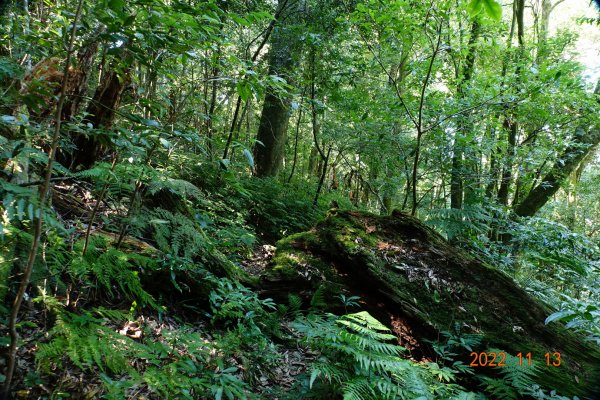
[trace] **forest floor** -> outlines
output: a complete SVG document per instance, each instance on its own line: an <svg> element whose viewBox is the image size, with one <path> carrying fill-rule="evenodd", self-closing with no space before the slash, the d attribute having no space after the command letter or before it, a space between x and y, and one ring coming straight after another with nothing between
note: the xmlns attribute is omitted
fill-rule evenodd
<svg viewBox="0 0 600 400"><path fill-rule="evenodd" d="M106 390L102 378L104 372L96 368L83 371L65 356L61 365L56 365L51 375L35 381L37 368L35 356L40 344L47 342L49 328L53 323L53 316L36 306L31 302L26 302L21 321L21 337L23 341L18 350L17 374L15 378L15 396L19 399L38 399L62 394L72 399L84 399L89 400L97 398ZM166 306L168 311L159 317L154 313L141 310L137 318L123 324L111 323L107 325L119 334L138 341L165 343L163 332L185 330L198 336L197 340L210 344L214 339L211 334L213 330L208 320L197 314L190 312L179 304L174 303ZM243 360L231 356L227 361L229 365L238 368L237 376L244 381L252 381L252 392L258 395L272 392L274 387L279 391L292 388L297 382L296 377L307 372L308 368L318 355L298 342L290 340L280 342L269 357L276 361L272 368L260 370L260 374L248 376L245 370ZM265 271L273 256L276 247L269 245L259 245L251 255L240 263L243 269L252 276L259 276ZM161 399L146 386L142 386L128 394L127 399ZM289 321L281 320L281 328L290 339L296 337L289 325ZM134 361L136 369L141 373L145 368L143 360ZM93 305L97 307L114 307L107 302L100 301ZM77 301L73 301L68 308L72 311L78 311ZM4 328L0 328L0 333L4 334ZM268 396L273 399L280 398Z"/></svg>

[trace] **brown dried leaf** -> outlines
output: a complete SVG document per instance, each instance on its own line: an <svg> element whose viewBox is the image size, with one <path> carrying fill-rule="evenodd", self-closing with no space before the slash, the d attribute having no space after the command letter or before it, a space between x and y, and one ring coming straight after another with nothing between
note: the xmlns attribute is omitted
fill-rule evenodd
<svg viewBox="0 0 600 400"><path fill-rule="evenodd" d="M390 248L392 246L389 243L385 242L379 242L377 246L378 248L378 250L386 250Z"/></svg>

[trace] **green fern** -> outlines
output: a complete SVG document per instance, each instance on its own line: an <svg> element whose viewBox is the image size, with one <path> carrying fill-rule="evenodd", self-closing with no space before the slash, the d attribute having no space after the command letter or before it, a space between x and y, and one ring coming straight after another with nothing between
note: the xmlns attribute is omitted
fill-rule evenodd
<svg viewBox="0 0 600 400"><path fill-rule="evenodd" d="M490 352L502 353L506 354L506 358L504 362L505 366L496 368L501 374L501 378L480 377L484 386L485 392L490 394L493 398L512 399L520 399L524 394L528 394L532 388L537 386L534 380L537 374L537 367L534 360L531 366L521 365L519 358L509 354L499 349L489 349Z"/></svg>
<svg viewBox="0 0 600 400"><path fill-rule="evenodd" d="M327 385L334 395L340 395L349 400L386 399L434 399L433 392L439 385L425 367L399 357L405 349L390 342L396 339L386 327L365 311L340 317L336 317L330 314L324 316L316 315L298 319L291 325L304 337L307 344L320 352L321 356L311 367L311 373L308 385L311 390L316 384ZM459 392L461 388L455 385L449 392Z"/></svg>
<svg viewBox="0 0 600 400"><path fill-rule="evenodd" d="M95 367L99 368L102 372L122 373L129 370L129 357L139 348L137 343L107 327L102 324L103 320L94 317L88 313L80 315L65 312L58 315L55 327L48 333L55 338L50 342L40 345L36 356L37 366L47 370L54 364L60 363L65 354L75 365L83 370L90 370Z"/></svg>
<svg viewBox="0 0 600 400"><path fill-rule="evenodd" d="M204 199L205 195L199 188L190 182L182 179L175 179L163 176L162 176L157 179L153 180L149 183L147 191L151 194L156 194L162 190L168 190L186 199L192 199L200 201Z"/></svg>
<svg viewBox="0 0 600 400"><path fill-rule="evenodd" d="M146 220L152 227L154 231L154 238L160 250L166 253L175 255L189 260L205 252L210 252L212 249L212 244L203 231L190 219L183 215L158 208L150 211Z"/></svg>
<svg viewBox="0 0 600 400"><path fill-rule="evenodd" d="M326 300L326 297L327 289L326 285L322 284L314 292L310 302L311 307L316 309L320 309L322 310L327 308L328 304Z"/></svg>
<svg viewBox="0 0 600 400"><path fill-rule="evenodd" d="M110 296L124 295L128 301L135 301L141 304L150 306L157 309L158 305L154 299L142 286L138 273L140 268L156 268L156 260L141 254L128 253L110 246L106 237L102 236L92 236L86 255L81 255L83 243L81 241L75 244L74 251L77 255L72 258L66 267L66 271L74 282L79 282L89 286L102 288ZM58 269L64 266L53 266Z"/></svg>
<svg viewBox="0 0 600 400"><path fill-rule="evenodd" d="M98 318L88 312L79 315L63 311L59 313L55 326L49 332L50 341L39 345L36 355L37 366L43 371L49 372L55 369L57 365L68 361L82 370L89 372L101 371L100 375L106 389L106 398L120 400L129 398L128 391L133 388L144 387L157 398L179 398L183 399L214 398L219 393L229 398L245 399L250 397L247 385L234 375L236 368L224 368L224 361L210 344L200 338L197 332L185 326L176 330L163 329L158 337L152 335L147 343L135 341L113 329L106 318ZM95 312L121 324L124 320L116 321L122 316L127 316L124 312L98 308ZM145 365L140 372L139 365Z"/></svg>

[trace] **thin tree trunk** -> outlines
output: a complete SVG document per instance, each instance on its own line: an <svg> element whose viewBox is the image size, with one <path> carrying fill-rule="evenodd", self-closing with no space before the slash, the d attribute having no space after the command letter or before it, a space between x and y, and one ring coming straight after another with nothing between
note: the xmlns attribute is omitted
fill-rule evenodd
<svg viewBox="0 0 600 400"><path fill-rule="evenodd" d="M418 168L419 164L422 138L424 133L423 126L423 115L426 91L427 88L430 82L433 70L433 65L439 51L442 37L441 31L442 27L440 22L437 31L437 41L433 50L425 79L421 88L420 99L417 121L416 120L417 139L415 147L415 152L412 173L412 202L411 215L415 216L418 205L417 189L418 181Z"/></svg>
<svg viewBox="0 0 600 400"><path fill-rule="evenodd" d="M210 158L212 159L214 150L213 137L214 139L214 120L217 101L218 86L217 79L220 71L219 66L221 54L221 46L219 44L215 53L213 54L212 59L213 64L211 74L212 83L211 88L211 93L210 104L207 113L207 117L206 128L208 140L207 145L207 150Z"/></svg>
<svg viewBox="0 0 600 400"><path fill-rule="evenodd" d="M501 169L498 165L499 163L497 155L502 153L501 147L497 146L490 156L490 169L488 185L486 192L489 199L496 192ZM516 22L516 3L513 3L513 9L510 28L506 46L507 50L503 60L501 74L501 94L505 93L505 81L508 69L508 65L509 61L508 52L512 47ZM494 126L491 127L491 137L494 142L496 139L496 130L495 121L501 117L500 112L493 119Z"/></svg>
<svg viewBox="0 0 600 400"><path fill-rule="evenodd" d="M313 206L317 206L321 190L322 189L326 174L328 166L328 162L330 157L331 149L332 151L332 146L330 146L324 159L323 160L323 166L320 178L315 195L314 199L313 200Z"/></svg>
<svg viewBox="0 0 600 400"><path fill-rule="evenodd" d="M301 122L303 113L302 102L303 102L304 92L299 106L299 113L297 122L296 126L296 130L294 144L294 154L291 171L286 183L290 183L295 171L296 166L297 162L298 150L298 143L299 139L300 127Z"/></svg>
<svg viewBox="0 0 600 400"><path fill-rule="evenodd" d="M43 209L46 204L53 168L53 164L60 137L63 107L66 99L66 92L78 23L83 7L83 0L79 1L72 25L72 29L67 50L67 55L64 68L61 90L56 110L54 122L55 123L51 147L48 156L44 179L39 191L39 214L35 220L32 244L28 256L19 287L10 313L9 320L10 344L8 350L7 370L3 391L4 397L8 398L10 393L11 386L16 364L17 350L19 336L17 330L17 319L24 296L26 290L29 284L41 239L43 220Z"/></svg>
<svg viewBox="0 0 600 400"><path fill-rule="evenodd" d="M459 209L462 208L464 196L464 165L463 156L465 143L463 139L469 136L473 129L473 124L470 119L470 114L459 116L457 125L457 129L454 140L451 176L451 208ZM476 51L475 45L479 35L479 22L476 18L472 23L470 36L468 42L468 52L465 60L465 64L458 78L457 94L458 100L463 100L466 96L465 91L471 80L474 72Z"/></svg>
<svg viewBox="0 0 600 400"><path fill-rule="evenodd" d="M498 199L500 204L507 206L513 179L513 170L517 146L518 124L514 107L507 107L502 126L508 135L506 157L502 170L500 186L498 192ZM515 0L514 7L514 15L517 27L517 37L519 50L518 53L518 62L524 57L524 14L525 0ZM517 87L520 83L521 77L521 67L519 63L515 72Z"/></svg>

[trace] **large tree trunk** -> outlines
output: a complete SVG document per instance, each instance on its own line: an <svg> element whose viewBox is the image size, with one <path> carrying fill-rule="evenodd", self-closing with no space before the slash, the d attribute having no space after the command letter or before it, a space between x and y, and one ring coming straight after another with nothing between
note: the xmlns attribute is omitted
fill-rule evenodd
<svg viewBox="0 0 600 400"><path fill-rule="evenodd" d="M89 123L96 129L110 129L115 118L117 109L120 103L123 92L129 81L129 70L127 67L123 73L119 73L113 68L100 83L87 109L88 116L83 123ZM71 166L71 170L79 167L90 168L101 154L101 150L103 143L100 137L95 132L91 135L78 135L73 139L76 147Z"/></svg>
<svg viewBox="0 0 600 400"><path fill-rule="evenodd" d="M256 166L256 175L261 177L274 176L281 170L290 115L291 96L281 96L281 95L270 90L266 94L257 135L258 142L254 148L254 155ZM284 77L288 83L291 83L290 73L294 63L293 56L297 49L299 43L298 38L290 28L299 21L302 1L286 0L279 0L277 12L280 16L281 22L275 25L272 36L269 60L269 75Z"/></svg>
<svg viewBox="0 0 600 400"><path fill-rule="evenodd" d="M445 332L459 328L462 335L470 334L478 336L482 342L471 351L485 352L495 348L513 356L530 352L537 365L534 380L543 387L556 389L562 395L592 398L600 380L600 349L582 336L566 330L561 323L544 324L545 319L553 310L516 285L511 278L463 251L450 245L446 240L414 218L395 211L390 217L363 213L332 210L327 218L310 231L293 235L278 242L271 267L265 271L257 287L267 295L287 300L288 293L301 293L309 300L316 289L334 311L345 312L342 306L335 308L341 293L361 296L361 306L393 329L403 346L411 348L412 357L427 359L435 357L427 341L437 339ZM546 366L544 353L559 351L563 362L560 367ZM477 368L477 373L490 376L499 373L495 368ZM469 363L469 349L456 357Z"/></svg>
<svg viewBox="0 0 600 400"><path fill-rule="evenodd" d="M63 110L63 120L68 121L78 113L81 104L85 97L88 87L88 80L93 68L92 68L98 48L98 40L94 38L91 42L81 49L80 49L78 53L76 69L77 73L77 80L73 82L73 87L69 88L69 95L66 100ZM99 30L94 34L100 34Z"/></svg>

